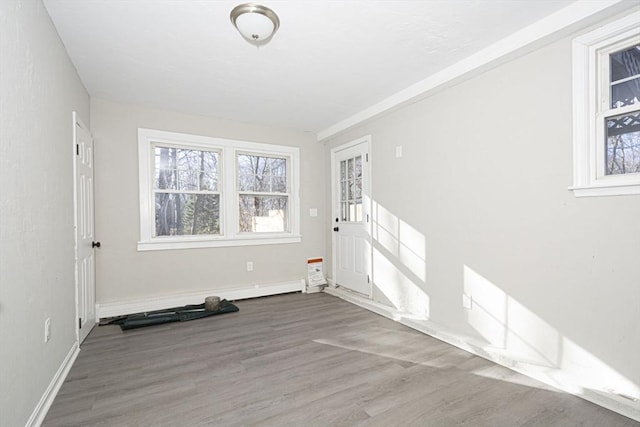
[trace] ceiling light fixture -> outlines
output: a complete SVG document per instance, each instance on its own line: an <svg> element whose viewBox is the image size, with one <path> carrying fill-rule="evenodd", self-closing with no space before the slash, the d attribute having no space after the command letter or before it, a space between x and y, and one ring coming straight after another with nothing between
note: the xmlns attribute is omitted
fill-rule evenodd
<svg viewBox="0 0 640 427"><path fill-rule="evenodd" d="M268 43L279 27L279 19L274 11L264 6L252 3L247 3L236 6L231 12L230 17L231 21L243 37L250 43L259 46Z"/></svg>

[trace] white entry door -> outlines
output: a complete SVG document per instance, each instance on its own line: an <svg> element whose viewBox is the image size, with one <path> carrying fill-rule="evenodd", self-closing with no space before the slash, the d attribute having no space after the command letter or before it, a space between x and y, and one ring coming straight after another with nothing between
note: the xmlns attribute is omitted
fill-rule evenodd
<svg viewBox="0 0 640 427"><path fill-rule="evenodd" d="M96 320L95 307L95 248L100 246L99 242L95 242L94 229L94 184L93 161L93 141L89 131L73 112L75 151L75 211L76 257L76 296L78 325L77 334L78 340L81 344L95 325Z"/></svg>
<svg viewBox="0 0 640 427"><path fill-rule="evenodd" d="M371 205L369 175L369 152L370 138L366 137L333 149L332 156L333 243L333 272L336 285L371 297L371 256L370 209Z"/></svg>

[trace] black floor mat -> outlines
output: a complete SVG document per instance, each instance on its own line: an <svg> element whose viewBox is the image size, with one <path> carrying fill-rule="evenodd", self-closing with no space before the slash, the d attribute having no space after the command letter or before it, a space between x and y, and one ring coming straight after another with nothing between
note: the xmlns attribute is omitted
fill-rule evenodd
<svg viewBox="0 0 640 427"><path fill-rule="evenodd" d="M175 322L180 322L198 319L226 313L236 312L240 310L235 304L223 299L220 303L220 308L216 311L209 311L205 310L205 304L190 305L160 310L101 319L99 326L118 324L124 330Z"/></svg>

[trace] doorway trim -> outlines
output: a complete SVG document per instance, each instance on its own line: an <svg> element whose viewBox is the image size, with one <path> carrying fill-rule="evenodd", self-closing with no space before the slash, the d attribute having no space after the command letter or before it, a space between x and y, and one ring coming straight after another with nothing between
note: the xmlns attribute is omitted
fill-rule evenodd
<svg viewBox="0 0 640 427"><path fill-rule="evenodd" d="M366 135L330 149L330 155L330 186L331 208L329 220L330 220L330 230L334 225L334 219L339 209L337 198L337 190L336 186L337 172L336 156L338 152L345 150L365 142L368 159L362 166L367 168L368 178L368 194L365 194L363 189L363 205L367 205L368 219L365 223L367 228L367 237L370 251L366 254L368 258L369 292L368 298L373 300L373 252L372 229L372 217L371 213L373 188L372 183L372 174L371 135ZM337 273L337 233L331 232L332 250L331 282L334 286L339 286L336 281Z"/></svg>

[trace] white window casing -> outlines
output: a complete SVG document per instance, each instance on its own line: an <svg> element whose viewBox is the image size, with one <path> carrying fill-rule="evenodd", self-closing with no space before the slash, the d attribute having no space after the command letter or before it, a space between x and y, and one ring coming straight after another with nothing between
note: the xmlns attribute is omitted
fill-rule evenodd
<svg viewBox="0 0 640 427"><path fill-rule="evenodd" d="M611 54L629 47L640 44L640 12L636 12L579 37L573 40L573 141L574 181L571 189L576 197L640 194L640 173L605 174L606 156L606 134L605 123L608 118L627 114L640 112L640 102L612 109L610 101L610 72L609 59Z"/></svg>
<svg viewBox="0 0 640 427"><path fill-rule="evenodd" d="M138 134L140 217L140 239L137 245L138 251L256 245L296 243L301 242L300 229L299 168L299 148L287 146L217 138L140 128ZM220 194L220 219L219 234L180 235L170 236L155 236L155 220L154 177L155 169L154 150L155 146L214 151L219 153L217 194ZM282 232L239 232L239 194L236 159L238 153L262 156L267 156L287 159L287 174L286 179L288 203L288 228Z"/></svg>

